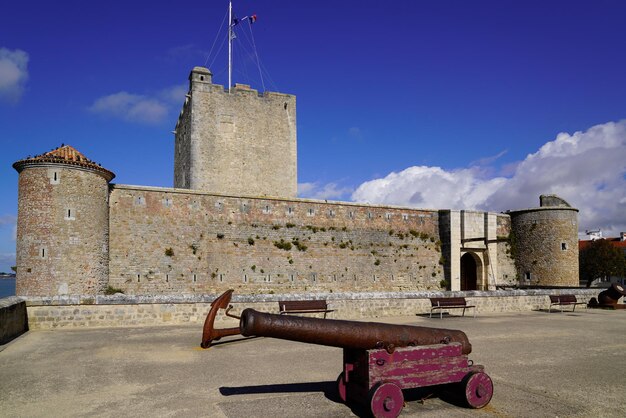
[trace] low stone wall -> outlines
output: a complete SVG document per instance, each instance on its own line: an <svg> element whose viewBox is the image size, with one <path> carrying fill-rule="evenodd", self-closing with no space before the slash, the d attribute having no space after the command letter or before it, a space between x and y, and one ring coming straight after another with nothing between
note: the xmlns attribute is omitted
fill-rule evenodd
<svg viewBox="0 0 626 418"><path fill-rule="evenodd" d="M16 297L9 297L0 299L0 345L8 342L29 330L26 303L22 298Z"/></svg>
<svg viewBox="0 0 626 418"><path fill-rule="evenodd" d="M575 294L579 301L587 301L598 294L599 289L553 289L548 290L519 290L397 293L329 293L274 295L234 295L231 302L234 307L233 312L240 312L246 308L252 308L260 311L278 313L278 300L326 299L334 311L326 317L338 319L357 319L430 313L430 297L462 296L468 298L468 303L477 306L477 315L498 312L511 312L548 309L550 294ZM190 324L202 324L216 295L142 296L116 296L32 298L27 299L29 324L31 329L47 329L71 327L106 327ZM236 326L235 320L218 315L218 327Z"/></svg>

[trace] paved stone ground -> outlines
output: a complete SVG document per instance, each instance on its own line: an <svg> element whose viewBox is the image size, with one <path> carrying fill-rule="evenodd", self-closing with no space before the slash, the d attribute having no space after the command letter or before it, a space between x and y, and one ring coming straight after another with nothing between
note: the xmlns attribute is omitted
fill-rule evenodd
<svg viewBox="0 0 626 418"><path fill-rule="evenodd" d="M281 417L347 417L362 414L339 402L335 393L335 380L341 369L341 349L261 338L225 343L203 350L199 348L201 327L116 328L30 332L0 348L0 416L96 416L101 417L138 416ZM526 312L522 313L481 315L475 319L453 315L440 320L414 316L386 318L384 322L464 329L473 345L472 360L484 366L494 382L495 394L490 404L482 410L465 409L436 397L419 402L429 392L405 393L409 401L401 416L442 417L591 417L626 417L626 371L622 362L626 348L626 311L578 310L574 313Z"/></svg>

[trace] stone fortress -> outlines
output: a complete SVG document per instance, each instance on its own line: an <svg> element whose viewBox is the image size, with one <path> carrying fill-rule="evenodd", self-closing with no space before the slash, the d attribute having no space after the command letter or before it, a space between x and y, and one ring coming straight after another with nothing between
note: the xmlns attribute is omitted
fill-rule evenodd
<svg viewBox="0 0 626 418"><path fill-rule="evenodd" d="M454 290L495 290L497 286L578 286L577 210L555 195L541 196L540 207L499 213L442 209L421 209L342 202L331 202L297 198L296 96L269 92L261 94L246 85L235 85L230 94L222 86L213 84L210 70L196 66L189 76L189 89L175 129L174 189L111 184L114 175L68 145L44 154L15 162L13 166L19 173L17 241L17 296L31 297L105 294L106 288L120 289L127 295L204 295L235 289L238 294L265 294L335 292L404 292Z"/></svg>

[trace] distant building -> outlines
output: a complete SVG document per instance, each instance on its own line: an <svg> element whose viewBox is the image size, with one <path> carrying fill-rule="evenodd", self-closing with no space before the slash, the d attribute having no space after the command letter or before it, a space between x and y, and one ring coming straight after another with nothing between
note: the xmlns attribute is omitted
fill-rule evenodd
<svg viewBox="0 0 626 418"><path fill-rule="evenodd" d="M579 251L583 251L587 247L594 241L598 239L603 239L611 244L613 247L618 248L623 252L625 259L626 257L626 232L620 232L620 237L606 238L602 238L602 232L599 230L595 231L585 231L590 235L590 239L586 240L580 240L578 244L579 247ZM626 285L626 279L623 277L617 277L613 276L607 280L608 283L619 282ZM598 282L604 281L603 279L599 279Z"/></svg>
<svg viewBox="0 0 626 418"><path fill-rule="evenodd" d="M626 232L620 232L620 236L611 238L610 237L602 238L602 234L600 230L599 237L592 235L590 239L586 240L579 240L579 250L582 250L588 246L594 241L598 239L603 239L606 241L610 242L613 247L620 248L623 252L626 257ZM594 230L589 232L595 232Z"/></svg>

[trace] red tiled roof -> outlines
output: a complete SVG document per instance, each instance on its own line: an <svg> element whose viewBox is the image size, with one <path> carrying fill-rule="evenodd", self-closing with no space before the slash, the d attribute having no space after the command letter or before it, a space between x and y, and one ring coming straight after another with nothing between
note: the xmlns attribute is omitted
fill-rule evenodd
<svg viewBox="0 0 626 418"><path fill-rule="evenodd" d="M64 145L49 152L45 153L38 157L35 157L35 159L39 158L54 157L61 158L68 161L85 162L93 162L86 158L83 154L78 151L73 147L69 145Z"/></svg>
<svg viewBox="0 0 626 418"><path fill-rule="evenodd" d="M621 241L620 238L601 238L611 243L611 245L618 248L622 248L626 249L626 241ZM581 250L585 248L590 245L593 241L594 240L580 240L579 243L579 250Z"/></svg>
<svg viewBox="0 0 626 418"><path fill-rule="evenodd" d="M70 145L63 145L49 152L32 157L27 157L26 159L20 160L14 163L13 166L19 173L24 168L29 165L41 163L59 163L78 166L91 169L97 172L109 181L115 177L115 174L96 163L90 160Z"/></svg>

